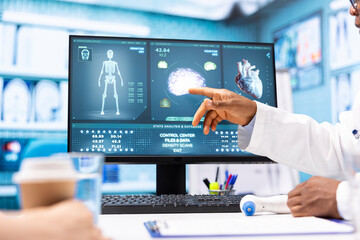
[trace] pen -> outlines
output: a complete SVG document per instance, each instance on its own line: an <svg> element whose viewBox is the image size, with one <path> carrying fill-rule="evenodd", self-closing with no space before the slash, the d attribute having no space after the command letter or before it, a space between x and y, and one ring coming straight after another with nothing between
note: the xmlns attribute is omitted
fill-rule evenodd
<svg viewBox="0 0 360 240"><path fill-rule="evenodd" d="M229 187L225 188L231 190L233 180L234 180L235 175L232 175L229 182L228 186Z"/></svg>
<svg viewBox="0 0 360 240"><path fill-rule="evenodd" d="M234 179L233 184L234 185L238 177L238 174L236 174Z"/></svg>
<svg viewBox="0 0 360 240"><path fill-rule="evenodd" d="M232 177L231 173L228 178L225 186L225 191L228 187L228 185Z"/></svg>
<svg viewBox="0 0 360 240"><path fill-rule="evenodd" d="M237 179L238 175L237 173L236 175L234 175L233 179L230 190L232 190L233 187Z"/></svg>
<svg viewBox="0 0 360 240"><path fill-rule="evenodd" d="M234 177L235 176L231 174L230 176L230 180L228 184L229 185L231 185Z"/></svg>
<svg viewBox="0 0 360 240"><path fill-rule="evenodd" d="M231 179L229 184L232 185L234 184L235 179L235 175L233 175Z"/></svg>
<svg viewBox="0 0 360 240"><path fill-rule="evenodd" d="M217 168L215 180L216 183L218 180L219 168L218 166Z"/></svg>
<svg viewBox="0 0 360 240"><path fill-rule="evenodd" d="M210 183L208 179L206 178L204 179L203 180L203 181L208 189L209 189Z"/></svg>
<svg viewBox="0 0 360 240"><path fill-rule="evenodd" d="M225 189L226 184L228 177L228 170L226 170L225 173L225 177L224 184L223 185L225 191Z"/></svg>

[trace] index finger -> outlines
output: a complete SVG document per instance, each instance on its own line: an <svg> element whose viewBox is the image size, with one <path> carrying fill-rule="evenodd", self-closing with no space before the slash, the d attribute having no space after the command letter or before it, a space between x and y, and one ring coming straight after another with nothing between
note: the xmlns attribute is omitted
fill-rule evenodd
<svg viewBox="0 0 360 240"><path fill-rule="evenodd" d="M205 107L205 103L203 102L197 110L195 114L194 115L192 124L193 126L197 126L199 123L201 119L206 113L207 111Z"/></svg>
<svg viewBox="0 0 360 240"><path fill-rule="evenodd" d="M217 89L213 88L206 87L203 87L199 88L191 88L189 89L189 93L195 95L202 95L207 97L212 98L214 94Z"/></svg>

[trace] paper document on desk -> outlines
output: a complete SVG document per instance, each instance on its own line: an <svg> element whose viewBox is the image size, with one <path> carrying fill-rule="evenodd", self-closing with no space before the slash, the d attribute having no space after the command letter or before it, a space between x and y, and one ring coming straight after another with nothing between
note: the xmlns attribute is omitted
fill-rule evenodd
<svg viewBox="0 0 360 240"><path fill-rule="evenodd" d="M211 236L215 237L238 236L257 236L280 235L292 235L315 234L340 234L353 233L353 228L349 223L339 222L313 217L305 217L295 218L287 214L285 215L260 215L249 217L243 217L240 215L236 218L232 217L228 219L210 219L199 221L195 219L181 220L155 221L146 222L145 225L152 237L204 237Z"/></svg>

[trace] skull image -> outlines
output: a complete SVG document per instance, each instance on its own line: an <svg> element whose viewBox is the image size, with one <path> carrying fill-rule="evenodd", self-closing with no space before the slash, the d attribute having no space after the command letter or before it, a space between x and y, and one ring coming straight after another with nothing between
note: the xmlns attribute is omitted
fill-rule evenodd
<svg viewBox="0 0 360 240"><path fill-rule="evenodd" d="M89 60L90 52L88 49L83 49L81 52L81 56L83 61L88 61Z"/></svg>

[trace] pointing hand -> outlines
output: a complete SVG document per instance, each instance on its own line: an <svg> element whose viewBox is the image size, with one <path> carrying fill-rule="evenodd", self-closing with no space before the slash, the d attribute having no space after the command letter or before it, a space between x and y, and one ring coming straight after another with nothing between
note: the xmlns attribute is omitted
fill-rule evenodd
<svg viewBox="0 0 360 240"><path fill-rule="evenodd" d="M215 131L218 124L220 122L223 120L227 120L233 123L240 125L247 125L251 121L255 114L257 110L257 106L255 102L249 99L228 90L224 89L217 89L205 87L203 88L189 88L189 94L202 95L212 99L205 99L198 109L194 116L193 123L192 121L193 126L197 126L204 115L205 119L203 124L204 130L203 130L206 135L211 131L209 130Z"/></svg>

